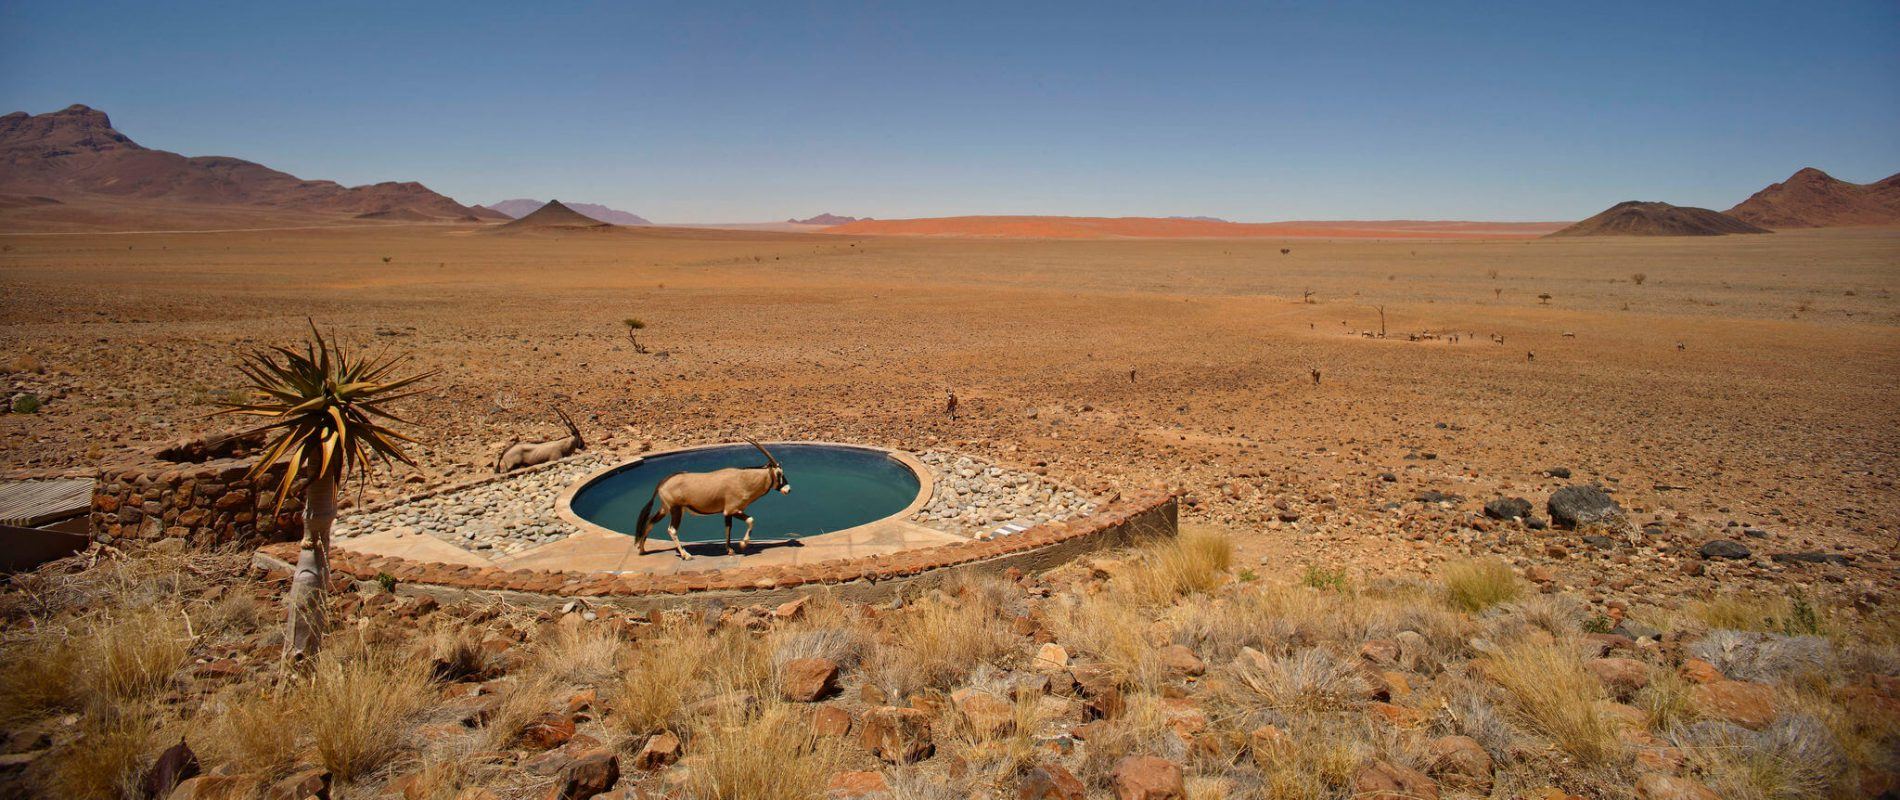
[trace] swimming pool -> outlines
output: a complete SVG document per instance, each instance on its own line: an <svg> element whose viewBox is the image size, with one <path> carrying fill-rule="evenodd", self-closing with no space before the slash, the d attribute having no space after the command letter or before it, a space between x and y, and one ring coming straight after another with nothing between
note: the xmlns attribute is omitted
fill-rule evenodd
<svg viewBox="0 0 1900 800"><path fill-rule="evenodd" d="M904 512L919 501L924 486L916 469L892 453L873 448L827 443L766 443L767 447L780 463L792 490L788 495L770 491L746 509L754 519L753 542L817 535L856 527ZM760 466L765 459L748 443L704 447L654 454L588 478L572 492L567 508L583 521L608 530L630 535L637 532L638 518L660 481L677 472L705 472L723 468ZM679 532L682 542L724 541L724 521L719 515L701 516L687 512ZM649 533L649 548L669 544L663 519ZM745 522L734 520L735 546Z"/></svg>

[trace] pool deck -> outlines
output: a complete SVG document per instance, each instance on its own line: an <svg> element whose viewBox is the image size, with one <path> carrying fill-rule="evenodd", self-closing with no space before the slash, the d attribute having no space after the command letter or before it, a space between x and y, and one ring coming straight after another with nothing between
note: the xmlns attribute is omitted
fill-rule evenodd
<svg viewBox="0 0 1900 800"><path fill-rule="evenodd" d="M911 453L864 446L817 442L772 442L776 444L821 444L882 452L905 464L918 478L920 488L914 500L903 511L876 521L839 531L788 540L755 540L747 552L726 555L724 541L686 543L691 560L680 558L662 526L650 533L645 556L634 550L634 537L593 524L572 511L573 496L590 482L659 455L730 445L707 445L646 454L603 468L573 483L560 493L551 511L580 531L571 536L512 554L491 557L451 544L431 535L403 527L340 539L333 546L355 553L471 567L657 575L758 566L798 566L875 556L972 541L968 537L919 524L910 520L932 497L935 473Z"/></svg>
<svg viewBox="0 0 1900 800"><path fill-rule="evenodd" d="M723 541L687 544L687 552L695 556L691 561L679 558L663 530L656 530L647 542L649 552L643 556L634 551L632 536L599 530L587 531L522 553L493 559L459 548L428 535L400 528L336 542L339 548L366 555L396 556L410 560L506 569L566 570L625 574L665 574L746 566L793 566L887 554L970 541L964 537L899 519L887 519L843 531L806 537L795 541L754 541L749 552L725 556Z"/></svg>

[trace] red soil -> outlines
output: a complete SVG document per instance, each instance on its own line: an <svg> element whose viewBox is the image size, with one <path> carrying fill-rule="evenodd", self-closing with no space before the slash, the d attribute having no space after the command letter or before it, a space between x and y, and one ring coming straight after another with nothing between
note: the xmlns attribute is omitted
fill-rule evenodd
<svg viewBox="0 0 1900 800"><path fill-rule="evenodd" d="M824 233L863 235L950 236L1012 238L1102 239L1113 238L1360 238L1378 239L1419 238L1429 239L1530 238L1563 228L1565 223L1543 222L1515 223L1453 221L1297 221L1266 223L1241 223L1178 218L1027 216L963 216L955 217L885 220L863 220L827 228Z"/></svg>

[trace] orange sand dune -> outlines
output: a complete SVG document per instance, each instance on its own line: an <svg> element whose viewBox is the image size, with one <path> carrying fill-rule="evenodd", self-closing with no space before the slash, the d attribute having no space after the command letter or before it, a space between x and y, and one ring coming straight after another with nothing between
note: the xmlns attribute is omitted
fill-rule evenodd
<svg viewBox="0 0 1900 800"><path fill-rule="evenodd" d="M1265 223L1239 223L1196 219L1133 217L993 216L964 216L956 217L857 221L824 229L827 234L1086 239L1115 238L1406 238L1447 239L1493 238L1527 238L1547 234L1566 226L1562 222L1380 221L1296 221Z"/></svg>

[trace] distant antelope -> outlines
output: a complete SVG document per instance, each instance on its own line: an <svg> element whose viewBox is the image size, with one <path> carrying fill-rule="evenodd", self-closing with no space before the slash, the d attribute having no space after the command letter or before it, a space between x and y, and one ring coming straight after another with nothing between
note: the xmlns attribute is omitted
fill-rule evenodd
<svg viewBox="0 0 1900 800"><path fill-rule="evenodd" d="M732 554L732 523L734 518L743 519L747 526L739 549L747 549L755 521L744 511L749 505L774 489L788 495L791 488L780 463L761 445L748 437L747 441L768 459L764 466L749 468L727 468L705 473L679 472L662 479L640 514L636 535L636 545L642 555L646 554L646 542L653 523L670 516L667 531L681 560L690 560L693 556L685 551L678 537L678 531L685 510L700 515L720 514L724 517L727 555Z"/></svg>
<svg viewBox="0 0 1900 800"><path fill-rule="evenodd" d="M495 468L496 474L505 473L526 467L539 465L560 459L587 448L579 430L567 415L558 406L554 410L569 431L569 436L545 442L512 442L496 457Z"/></svg>

